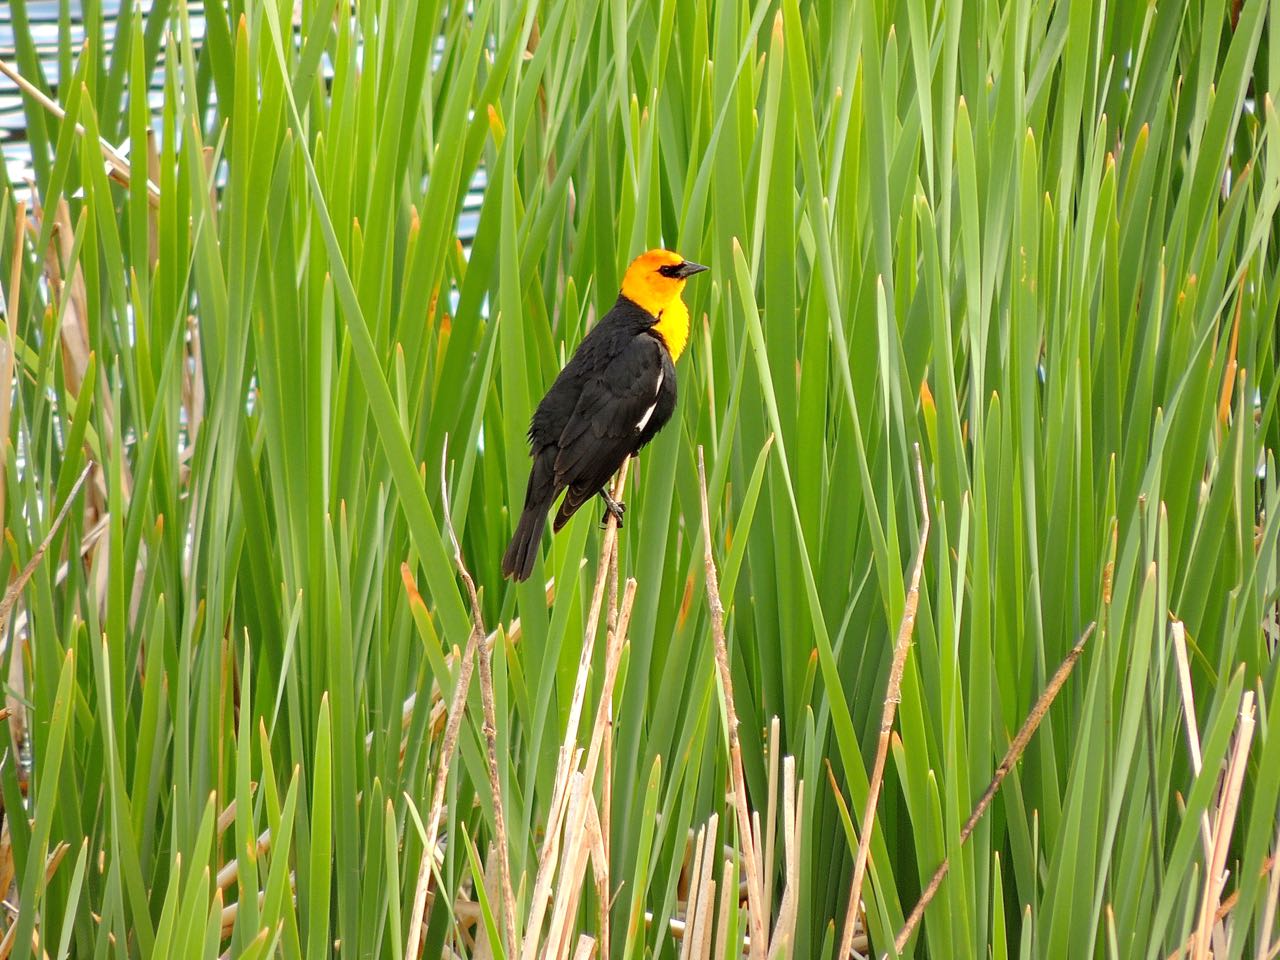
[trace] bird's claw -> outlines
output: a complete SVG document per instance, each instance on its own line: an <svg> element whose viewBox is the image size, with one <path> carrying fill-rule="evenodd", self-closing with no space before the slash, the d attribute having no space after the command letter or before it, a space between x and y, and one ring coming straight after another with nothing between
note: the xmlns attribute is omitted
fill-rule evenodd
<svg viewBox="0 0 1280 960"><path fill-rule="evenodd" d="M610 515L616 520L617 528L622 529L624 525L624 515L626 508L625 503L615 500L607 493L602 490L601 495L605 502L606 506L599 525L603 529L607 527Z"/></svg>

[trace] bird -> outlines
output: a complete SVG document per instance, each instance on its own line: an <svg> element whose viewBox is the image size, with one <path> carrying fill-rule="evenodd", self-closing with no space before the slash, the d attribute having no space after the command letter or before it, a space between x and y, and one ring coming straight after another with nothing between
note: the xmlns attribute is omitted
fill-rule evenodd
<svg viewBox="0 0 1280 960"><path fill-rule="evenodd" d="M638 255L627 268L616 303L585 336L536 408L527 433L532 461L522 513L501 564L504 577L523 582L532 573L549 511L563 491L564 495L552 525L558 532L583 504L599 494L606 504L602 525L612 514L621 528L625 506L610 495L605 486L629 456L634 456L671 420L677 397L675 366L689 340L690 314L681 296L688 278L709 269L661 247Z"/></svg>

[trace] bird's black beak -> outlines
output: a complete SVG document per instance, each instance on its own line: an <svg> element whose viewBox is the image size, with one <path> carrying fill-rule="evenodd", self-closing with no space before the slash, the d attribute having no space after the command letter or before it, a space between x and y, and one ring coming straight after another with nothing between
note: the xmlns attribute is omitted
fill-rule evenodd
<svg viewBox="0 0 1280 960"><path fill-rule="evenodd" d="M709 269L707 266L699 264L686 260L677 267L677 276L683 280Z"/></svg>

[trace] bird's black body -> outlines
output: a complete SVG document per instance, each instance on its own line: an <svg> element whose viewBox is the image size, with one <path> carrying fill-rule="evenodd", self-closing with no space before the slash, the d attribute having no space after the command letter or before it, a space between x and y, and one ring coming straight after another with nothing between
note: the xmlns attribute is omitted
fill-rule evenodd
<svg viewBox="0 0 1280 960"><path fill-rule="evenodd" d="M523 581L531 574L549 510L563 490L564 496L552 528L557 531L585 503L601 492L624 461L648 443L671 418L676 402L676 374L669 349L653 326L660 320L623 295L587 335L537 407L528 432L533 462L527 487L523 512L503 561L503 575Z"/></svg>

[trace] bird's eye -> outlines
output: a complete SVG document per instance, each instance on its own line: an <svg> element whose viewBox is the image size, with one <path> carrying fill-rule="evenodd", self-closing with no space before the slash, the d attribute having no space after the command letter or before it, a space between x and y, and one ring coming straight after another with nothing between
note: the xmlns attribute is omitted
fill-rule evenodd
<svg viewBox="0 0 1280 960"><path fill-rule="evenodd" d="M658 272L662 275L669 278L679 278L679 273L678 272L680 265L678 264L667 264L658 268Z"/></svg>

